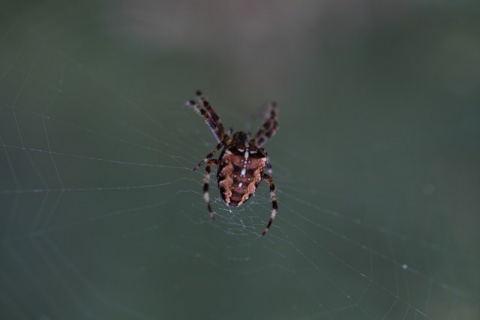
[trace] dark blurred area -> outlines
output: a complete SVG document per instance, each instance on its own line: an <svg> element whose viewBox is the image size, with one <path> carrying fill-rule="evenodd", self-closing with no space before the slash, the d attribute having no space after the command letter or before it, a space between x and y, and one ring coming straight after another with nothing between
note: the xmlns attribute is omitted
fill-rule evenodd
<svg viewBox="0 0 480 320"><path fill-rule="evenodd" d="M478 319L480 291L480 199L480 3L476 1L236 1L5 1L0 4L0 233L0 318L5 319L438 319ZM267 237L259 237L271 207L266 185L243 207L233 211L223 206L215 187L211 193L218 220L211 222L202 199L203 172L190 171L216 144L201 118L181 106L198 88L204 91L227 128L256 131L262 104L274 99L279 103L280 131L267 145L279 198L279 215Z"/></svg>

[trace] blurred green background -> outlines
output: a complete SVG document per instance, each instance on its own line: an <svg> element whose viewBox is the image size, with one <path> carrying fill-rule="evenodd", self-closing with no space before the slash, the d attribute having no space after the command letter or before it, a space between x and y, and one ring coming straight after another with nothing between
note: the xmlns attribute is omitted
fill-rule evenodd
<svg viewBox="0 0 480 320"><path fill-rule="evenodd" d="M0 319L479 319L480 283L480 170L480 5L475 1L262 1L2 1L0 10ZM225 206L212 182L212 204L218 219L210 221L202 196L203 170L190 170L217 144L208 128L197 114L182 107L185 100L193 97L196 89L203 89L227 129L256 131L261 122L262 105L274 99L279 103L280 131L266 146L272 162L280 210L268 236L259 237L270 215L270 201L266 182L248 202L235 210Z"/></svg>

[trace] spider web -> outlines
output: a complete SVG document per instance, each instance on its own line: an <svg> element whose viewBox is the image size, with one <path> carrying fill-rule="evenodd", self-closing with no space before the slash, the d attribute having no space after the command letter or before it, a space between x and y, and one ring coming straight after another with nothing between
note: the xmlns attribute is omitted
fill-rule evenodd
<svg viewBox="0 0 480 320"><path fill-rule="evenodd" d="M423 44L431 26L417 20L418 33L402 29L402 21L385 34L329 44L320 59L314 54L292 80L288 69L280 69L277 79L259 87L266 79L248 81L242 77L245 56L236 56L242 66L233 79L223 70L234 67L207 54L154 50L143 42L119 41L124 32L113 24L106 33L104 14L112 9L105 4L48 2L22 7L12 2L0 3L0 204L1 208L0 311L1 319L159 319L163 318L260 319L479 319L480 261L478 229L479 151L478 66L479 41L463 27L479 21L462 21L446 35ZM280 212L267 236L259 237L269 218L271 205L267 184L263 182L255 195L244 205L233 210L224 205L212 180L211 197L217 220L211 222L202 197L203 172L191 169L217 144L201 117L180 106L199 89L203 89L227 128L254 130L262 121L257 115L262 102L278 100L280 131L266 146L272 162ZM272 62L276 67L293 62L280 53ZM459 63L454 66L443 63L452 58ZM418 44L417 51L410 51L410 43ZM442 8L432 16L445 14ZM257 63L249 70L255 75ZM375 46L388 41L390 46ZM303 51L319 49L306 46Z"/></svg>

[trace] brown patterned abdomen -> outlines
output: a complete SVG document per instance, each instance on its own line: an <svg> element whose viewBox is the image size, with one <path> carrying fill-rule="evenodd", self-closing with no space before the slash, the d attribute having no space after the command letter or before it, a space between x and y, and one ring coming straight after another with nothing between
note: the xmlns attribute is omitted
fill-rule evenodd
<svg viewBox="0 0 480 320"><path fill-rule="evenodd" d="M248 200L250 196L254 193L262 178L265 166L266 158L264 154L260 152L256 152L255 154L249 154L247 161L245 158L243 153L237 150L228 150L224 154L220 162L219 169L217 174L218 186L220 190L222 198L227 204L234 207L239 206Z"/></svg>

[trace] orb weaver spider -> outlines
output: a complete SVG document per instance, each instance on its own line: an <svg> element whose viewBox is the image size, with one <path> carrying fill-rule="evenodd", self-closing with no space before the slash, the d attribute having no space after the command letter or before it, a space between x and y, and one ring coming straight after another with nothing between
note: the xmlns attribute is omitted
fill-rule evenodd
<svg viewBox="0 0 480 320"><path fill-rule="evenodd" d="M204 197L211 219L215 219L215 215L211 208L209 190L211 167L215 165L217 170L216 175L219 190L223 201L228 205L234 207L242 206L255 192L261 181L264 180L269 183L272 206L269 222L263 231L262 236L268 232L276 216L278 208L274 182L271 176L272 168L267 153L262 147L268 140L276 134L278 126L277 117L277 106L275 102L269 103L265 121L254 137L250 138L249 134L243 131L234 132L225 130L220 119L201 91L196 91L197 102L190 100L186 102L186 106L192 108L205 119L206 123L210 128L218 143L216 147L192 170L196 171L206 162L203 189ZM218 159L212 159L215 153L221 151Z"/></svg>

